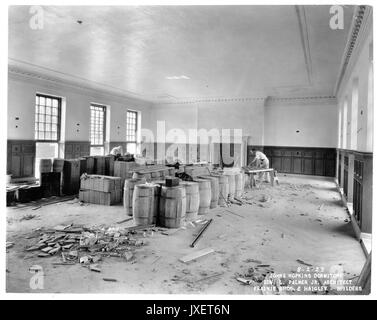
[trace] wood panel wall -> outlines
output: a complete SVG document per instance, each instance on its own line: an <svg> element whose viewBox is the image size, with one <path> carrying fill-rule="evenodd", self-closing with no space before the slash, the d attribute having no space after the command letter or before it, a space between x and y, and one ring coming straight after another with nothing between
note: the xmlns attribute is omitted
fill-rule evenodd
<svg viewBox="0 0 377 320"><path fill-rule="evenodd" d="M339 162L338 165L338 182L339 186L343 191L344 196L347 203L352 203L353 213L356 221L362 233L372 233L372 219L373 179L373 153L367 153L343 149L339 149L337 150ZM339 176L342 172L341 167L344 170L343 175L343 179Z"/></svg>
<svg viewBox="0 0 377 320"><path fill-rule="evenodd" d="M34 140L7 140L7 174L12 174L12 178L34 177L35 164L36 144Z"/></svg>
<svg viewBox="0 0 377 320"><path fill-rule="evenodd" d="M89 156L90 154L90 142L88 141L66 141L65 143L64 154L64 158L67 159L76 159L85 156Z"/></svg>
<svg viewBox="0 0 377 320"><path fill-rule="evenodd" d="M297 174L322 176L335 177L336 157L336 149L332 148L317 148L295 147L267 146L263 146L263 150L270 161L270 166L277 170L279 172ZM255 149L262 149L261 147Z"/></svg>

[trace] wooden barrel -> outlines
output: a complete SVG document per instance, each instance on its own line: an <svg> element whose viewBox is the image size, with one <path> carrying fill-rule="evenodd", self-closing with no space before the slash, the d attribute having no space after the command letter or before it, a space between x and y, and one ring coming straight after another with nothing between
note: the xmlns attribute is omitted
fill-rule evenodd
<svg viewBox="0 0 377 320"><path fill-rule="evenodd" d="M62 172L64 167L64 159L54 158L53 161L53 172Z"/></svg>
<svg viewBox="0 0 377 320"><path fill-rule="evenodd" d="M219 178L215 176L212 176L206 175L204 176L200 176L200 178L206 179L211 181L211 201L210 208L212 209L217 207L219 199Z"/></svg>
<svg viewBox="0 0 377 320"><path fill-rule="evenodd" d="M182 226L186 215L186 195L185 188L182 186L170 187L162 186L161 191L159 209L159 222L162 227L173 228L178 228Z"/></svg>
<svg viewBox="0 0 377 320"><path fill-rule="evenodd" d="M155 181L151 184L150 184L154 190L154 211L156 216L156 220L155 223L158 223L159 208L159 204L161 192L161 188L164 182L162 182L160 180L155 182Z"/></svg>
<svg viewBox="0 0 377 320"><path fill-rule="evenodd" d="M198 214L201 215L208 213L211 203L211 181L209 180L197 178L192 181L199 184L199 198L200 200Z"/></svg>
<svg viewBox="0 0 377 320"><path fill-rule="evenodd" d="M199 209L200 198L199 193L199 184L195 182L192 182L184 181L179 184L185 187L186 193L186 220L191 221L195 220L197 217Z"/></svg>
<svg viewBox="0 0 377 320"><path fill-rule="evenodd" d="M244 182L243 175L242 173L239 173L235 174L235 196L238 198L240 198L243 192L244 188Z"/></svg>
<svg viewBox="0 0 377 320"><path fill-rule="evenodd" d="M39 169L40 173L46 173L51 172L52 166L52 160L50 159L40 159L39 165ZM63 162L63 167L64 165L64 160Z"/></svg>
<svg viewBox="0 0 377 320"><path fill-rule="evenodd" d="M169 169L169 174L167 175L171 176L175 176L175 168L169 168L168 171Z"/></svg>
<svg viewBox="0 0 377 320"><path fill-rule="evenodd" d="M141 178L142 179L131 179L125 180L124 188L123 203L125 210L127 215L132 216L133 212L132 210L133 198L133 194L135 185L143 184L147 183L145 179Z"/></svg>
<svg viewBox="0 0 377 320"><path fill-rule="evenodd" d="M155 224L157 216L156 195L156 185L146 184L140 184L134 186L132 211L133 213L133 220L136 225L146 225Z"/></svg>
<svg viewBox="0 0 377 320"><path fill-rule="evenodd" d="M229 192L229 180L228 176L224 175L220 175L218 176L219 180L219 199L218 204L221 205L225 205L227 198L228 200Z"/></svg>
<svg viewBox="0 0 377 320"><path fill-rule="evenodd" d="M236 190L235 183L235 174L231 173L227 173L226 176L228 176L229 188L229 197L230 199L234 199L235 194Z"/></svg>

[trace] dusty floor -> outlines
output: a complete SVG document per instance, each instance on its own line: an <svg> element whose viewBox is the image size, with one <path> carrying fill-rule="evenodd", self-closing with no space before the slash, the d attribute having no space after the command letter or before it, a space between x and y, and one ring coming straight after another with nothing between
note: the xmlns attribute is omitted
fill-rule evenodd
<svg viewBox="0 0 377 320"><path fill-rule="evenodd" d="M235 277L245 275L250 267L255 267L257 259L262 264L270 265L276 274L295 272L298 267L308 268L298 262L298 259L315 267L323 267L326 273L334 266L341 266L344 270L344 279L352 279L359 274L365 262L365 258L360 245L354 236L352 228L335 187L334 182L329 179L309 176L281 175L279 176L280 185L273 188L268 184L262 184L259 189L247 190L244 196L251 205L247 204L241 206L233 205L229 208L235 215L219 207L210 211L205 217L215 219L195 249L188 247L199 227L188 226L169 236L156 232L152 236L146 235L147 244L135 251L135 260L127 262L118 258L106 258L101 263L102 273L93 272L79 265L67 266L53 266L53 262L60 261L60 257L38 258L36 253L25 252L25 248L30 245L30 240L25 237L34 229L41 227L53 227L59 224L111 225L126 218L122 206L105 207L97 205L81 206L77 203L66 202L43 207L37 210L7 208L7 240L16 244L7 252L7 292L82 293L143 293L147 294L160 293L183 294L262 294L249 285L241 283ZM188 264L182 263L178 259L194 250L208 247L213 248L216 252ZM29 284L32 276L28 268L33 265L41 265L44 273L43 289L31 289ZM34 219L19 221L26 214L38 215ZM118 282L105 282L103 278L115 278ZM120 225L123 226L133 225L131 221ZM263 195L267 196L268 201L262 202Z"/></svg>

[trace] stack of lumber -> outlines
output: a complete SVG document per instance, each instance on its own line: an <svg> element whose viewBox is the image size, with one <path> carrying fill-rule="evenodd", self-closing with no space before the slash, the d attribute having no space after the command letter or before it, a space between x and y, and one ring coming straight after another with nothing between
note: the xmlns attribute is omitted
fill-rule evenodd
<svg viewBox="0 0 377 320"><path fill-rule="evenodd" d="M81 177L81 182L79 196L80 201L85 202L96 204L105 205L112 205L120 202L122 198L122 179L118 177L107 176L99 175L91 175L83 174Z"/></svg>

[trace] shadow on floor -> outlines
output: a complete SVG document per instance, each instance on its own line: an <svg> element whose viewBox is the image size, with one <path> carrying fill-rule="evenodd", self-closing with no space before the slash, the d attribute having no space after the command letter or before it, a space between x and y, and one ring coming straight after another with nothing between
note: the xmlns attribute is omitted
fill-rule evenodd
<svg viewBox="0 0 377 320"><path fill-rule="evenodd" d="M339 226L338 226L328 229L335 233L350 237L356 239L354 231L351 222L347 223L345 223Z"/></svg>

